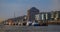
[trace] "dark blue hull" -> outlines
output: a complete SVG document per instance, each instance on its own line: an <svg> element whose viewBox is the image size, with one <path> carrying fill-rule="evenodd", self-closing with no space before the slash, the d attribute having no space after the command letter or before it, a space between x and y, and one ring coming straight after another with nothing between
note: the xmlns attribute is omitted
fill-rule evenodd
<svg viewBox="0 0 60 32"><path fill-rule="evenodd" d="M40 24L35 24L32 26L40 26Z"/></svg>

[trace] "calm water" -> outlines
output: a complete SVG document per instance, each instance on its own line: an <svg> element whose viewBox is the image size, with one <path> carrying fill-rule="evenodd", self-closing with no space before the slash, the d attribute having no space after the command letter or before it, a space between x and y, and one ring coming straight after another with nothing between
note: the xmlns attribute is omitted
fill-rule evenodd
<svg viewBox="0 0 60 32"><path fill-rule="evenodd" d="M54 25L42 26L34 26L36 27L32 26L10 26L4 25L6 26L0 26L0 32L60 32L60 25Z"/></svg>

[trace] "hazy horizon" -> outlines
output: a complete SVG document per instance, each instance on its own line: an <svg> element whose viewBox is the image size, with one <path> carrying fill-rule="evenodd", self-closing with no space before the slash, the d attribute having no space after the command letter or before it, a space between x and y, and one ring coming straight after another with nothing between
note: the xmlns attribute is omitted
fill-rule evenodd
<svg viewBox="0 0 60 32"><path fill-rule="evenodd" d="M14 17L14 13L15 11L15 16L18 17L19 16L26 15L28 9L32 8L30 7L35 7L41 11L42 12L46 12L44 11L48 12L58 10L56 11L60 10L60 0L0 0L0 19L4 19L13 18Z"/></svg>

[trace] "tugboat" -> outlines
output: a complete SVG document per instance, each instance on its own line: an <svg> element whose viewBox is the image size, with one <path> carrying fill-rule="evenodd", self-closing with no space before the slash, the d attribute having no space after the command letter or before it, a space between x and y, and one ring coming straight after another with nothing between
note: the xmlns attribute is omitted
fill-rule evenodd
<svg viewBox="0 0 60 32"><path fill-rule="evenodd" d="M36 22L34 22L33 21L32 26L40 26L40 24Z"/></svg>

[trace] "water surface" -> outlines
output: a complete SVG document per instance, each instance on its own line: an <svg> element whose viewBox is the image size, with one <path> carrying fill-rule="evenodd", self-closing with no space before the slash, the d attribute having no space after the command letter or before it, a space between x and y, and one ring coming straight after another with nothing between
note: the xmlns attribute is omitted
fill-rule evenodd
<svg viewBox="0 0 60 32"><path fill-rule="evenodd" d="M0 31L3 32L60 32L60 25L54 25L42 26L13 26L3 25L5 26L0 26Z"/></svg>

